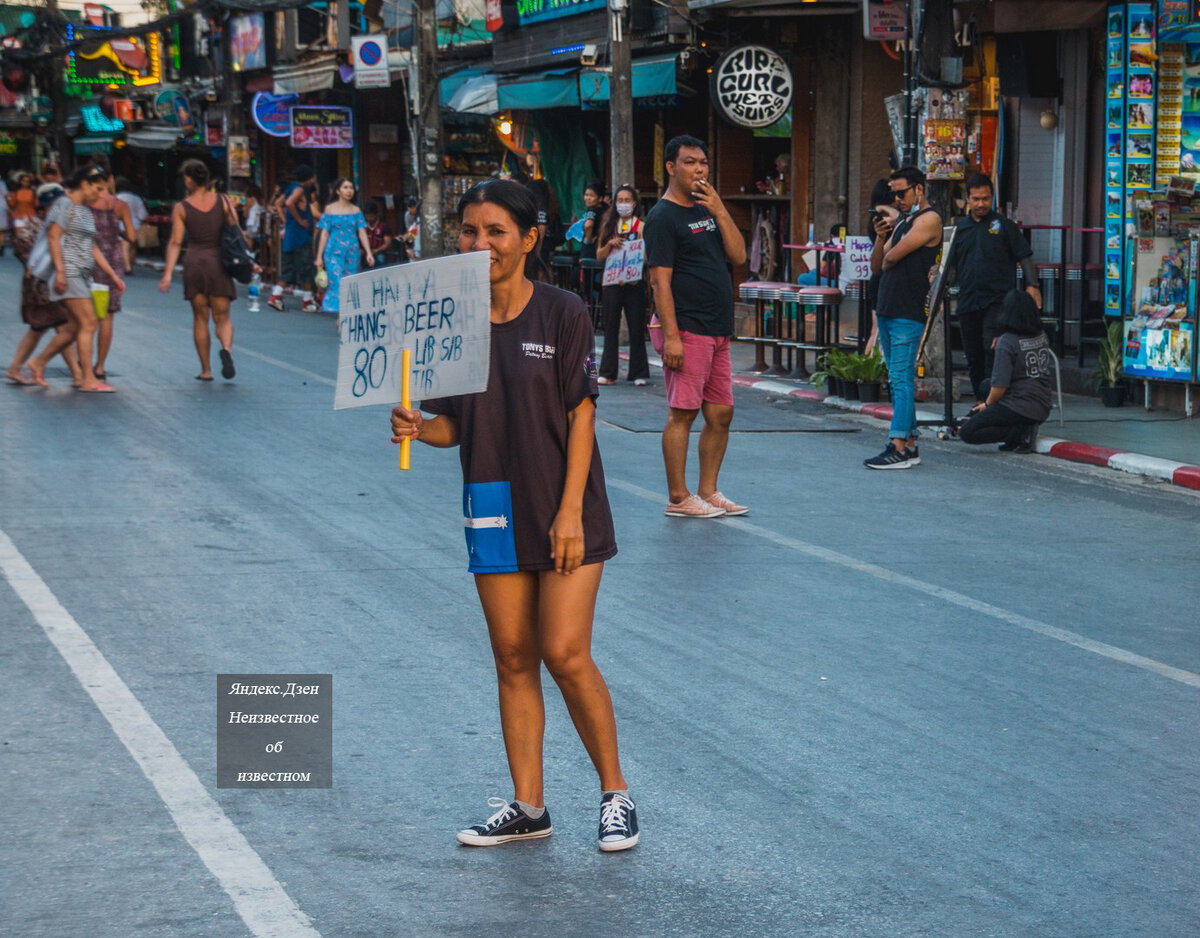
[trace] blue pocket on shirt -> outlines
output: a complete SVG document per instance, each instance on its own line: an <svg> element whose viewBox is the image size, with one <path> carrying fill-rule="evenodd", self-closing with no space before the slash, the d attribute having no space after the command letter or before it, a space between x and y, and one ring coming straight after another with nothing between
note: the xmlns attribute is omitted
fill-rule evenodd
<svg viewBox="0 0 1200 938"><path fill-rule="evenodd" d="M463 493L464 530L469 559L469 572L478 573L513 572L518 570L512 515L511 487L508 481L465 483Z"/></svg>

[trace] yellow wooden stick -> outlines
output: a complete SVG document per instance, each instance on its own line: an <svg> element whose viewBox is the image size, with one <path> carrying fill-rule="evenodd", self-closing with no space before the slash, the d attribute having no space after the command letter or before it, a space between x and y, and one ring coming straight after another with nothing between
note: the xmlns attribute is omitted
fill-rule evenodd
<svg viewBox="0 0 1200 938"><path fill-rule="evenodd" d="M402 352L402 375L401 406L406 409L411 409L410 385L411 371L411 349L405 347ZM409 470L410 463L411 437L407 437L400 443L399 458L399 470Z"/></svg>

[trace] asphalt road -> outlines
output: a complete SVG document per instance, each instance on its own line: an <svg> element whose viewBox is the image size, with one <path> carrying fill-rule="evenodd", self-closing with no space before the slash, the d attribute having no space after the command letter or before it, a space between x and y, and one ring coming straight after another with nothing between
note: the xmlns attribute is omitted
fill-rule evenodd
<svg viewBox="0 0 1200 938"><path fill-rule="evenodd" d="M884 441L876 422L741 391L721 487L753 508L748 518L703 522L665 519L660 447L662 386L604 388L599 432L621 551L605 570L594 648L616 702L624 765L638 801L643 842L625 855L595 850L596 781L552 683L548 681L547 798L557 829L549 840L484 851L457 847L453 831L486 815L488 795L509 796L489 650L463 551L457 454L415 447L412 472L398 473L385 410L332 411L337 336L329 318L235 308L237 380L200 384L180 288L162 299L144 270L132 279L108 371L117 395L79 395L53 366L50 390L0 388L0 659L2 666L0 932L17 937L302 936L1179 936L1200 933L1200 736L1196 493L1087 467L925 440L919 469L871 474L860 466ZM334 787L329 790L216 789L215 677L219 673L332 673L334 690ZM15 262L0 259L5 356L17 341Z"/></svg>

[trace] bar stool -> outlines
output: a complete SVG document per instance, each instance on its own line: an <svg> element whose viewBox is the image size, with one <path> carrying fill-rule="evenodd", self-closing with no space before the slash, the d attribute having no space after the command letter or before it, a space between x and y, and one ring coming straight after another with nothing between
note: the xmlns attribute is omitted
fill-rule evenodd
<svg viewBox="0 0 1200 938"><path fill-rule="evenodd" d="M551 258L551 265L555 286L561 289L573 292L572 276L577 259L575 255L555 254Z"/></svg>
<svg viewBox="0 0 1200 938"><path fill-rule="evenodd" d="M580 258L579 263L581 274L581 294L586 304L595 331L602 332L604 327L603 307L600 298L600 283L604 266L604 262L594 258Z"/></svg>
<svg viewBox="0 0 1200 938"><path fill-rule="evenodd" d="M1064 331L1064 311L1058 308L1059 298L1057 289L1060 275L1060 265L1056 263L1040 263L1035 266L1039 280L1039 285L1043 298L1042 321L1045 326L1052 326L1055 334L1053 341L1058 355L1063 355Z"/></svg>
<svg viewBox="0 0 1200 938"><path fill-rule="evenodd" d="M755 306L755 321L754 334L750 336L737 336L738 341L749 341L754 343L755 349L755 362L750 371L760 374L769 370L765 358L765 346L768 342L765 319L765 298L762 294L763 281L749 281L739 285L739 295L741 300L745 302L753 302Z"/></svg>
<svg viewBox="0 0 1200 938"><path fill-rule="evenodd" d="M799 309L796 320L796 341L789 345L796 351L796 364L791 375L806 381L810 376L805 367L805 356L808 351L813 351L815 355L828 350L834 343L830 342L831 326L836 333L840 327L839 307L843 297L842 291L836 287L822 286L800 286L795 289ZM812 342L807 341L807 321L810 314L814 319L814 333Z"/></svg>
<svg viewBox="0 0 1200 938"><path fill-rule="evenodd" d="M1083 325L1086 316L1086 310L1090 293L1089 282L1101 279L1102 267L1097 264L1083 264L1066 264L1066 279L1068 284L1079 283L1079 335L1076 342L1082 347Z"/></svg>

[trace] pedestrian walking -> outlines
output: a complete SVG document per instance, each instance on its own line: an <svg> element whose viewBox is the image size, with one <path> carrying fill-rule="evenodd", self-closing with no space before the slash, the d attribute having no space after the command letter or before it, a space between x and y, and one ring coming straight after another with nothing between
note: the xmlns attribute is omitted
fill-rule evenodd
<svg viewBox="0 0 1200 938"><path fill-rule="evenodd" d="M1018 226L994 209L993 185L989 177L976 173L967 179L968 214L957 223L947 267L959 288L956 308L973 391L977 401L984 401L989 393L984 379L992 371L994 346L1000 333L999 324L1002 304L1007 293L1016 287L1015 271L1019 263L1024 275L1027 291L1040 310L1042 303L1030 246Z"/></svg>
<svg viewBox="0 0 1200 938"><path fill-rule="evenodd" d="M323 212L317 224L316 266L318 271L324 270L327 276L322 306L324 312L338 315L340 282L343 276L355 274L360 270L360 250L364 253L367 267L375 267L375 257L369 242L365 217L355 201L356 187L349 178L338 178L331 187L332 199Z"/></svg>
<svg viewBox="0 0 1200 938"><path fill-rule="evenodd" d="M302 312L316 312L317 306L313 299L315 272L313 253L313 239L320 211L311 198L317 184L315 174L311 167L303 164L294 171L294 181L284 190L281 206L284 218L284 230L281 248L280 278L267 302L270 307L279 311L284 311L283 294L289 285L300 292Z"/></svg>
<svg viewBox="0 0 1200 938"><path fill-rule="evenodd" d="M649 364L645 346L646 306L646 290L643 278L644 256L641 263L623 266L625 282L602 286L601 292L604 315L604 349L599 370L599 385L610 385L616 382L619 369L619 342L622 310L628 327L629 347L628 379L638 386L646 386L649 376ZM620 251L633 242L642 241L642 221L639 194L633 186L626 184L616 188L612 205L601 221L597 242L597 259L606 263L614 251Z"/></svg>
<svg viewBox="0 0 1200 938"><path fill-rule="evenodd" d="M648 214L644 228L647 266L657 314L650 324L651 342L663 361L668 410L662 445L669 499L664 513L675 518L706 518L748 514L748 508L724 496L717 486L734 412L730 342L733 331L733 296L730 266L744 263L747 255L743 238L708 178L710 169L706 145L696 137L684 135L670 139L663 153L669 184L663 197ZM686 465L690 429L701 410L705 421L699 443L699 481L695 494L686 485Z"/></svg>
<svg viewBox="0 0 1200 938"><path fill-rule="evenodd" d="M92 367L93 342L98 322L92 294L92 271L98 267L107 274L117 294L124 290L124 282L95 243L96 227L90 206L107 193L108 176L100 166L87 165L77 169L67 182L67 197L54 200L47 213L48 244L55 271L48 293L51 301L62 301L75 328L74 336L68 330L57 334L27 366L31 377L38 386L47 387L44 375L46 365L73 339L77 344L81 375L78 389L84 392L114 393L115 388L96 377Z"/></svg>
<svg viewBox="0 0 1200 938"><path fill-rule="evenodd" d="M126 273L126 263L123 245L133 241L133 224L129 207L115 195L115 181L102 154L93 156L93 163L101 167L107 174L106 190L91 207L95 219L96 243L112 270ZM99 266L93 272L93 282L109 287L109 296L106 314L98 319L96 361L93 370L99 380L106 381L106 360L113 341L114 315L122 310L121 293L115 290L113 282Z"/></svg>
<svg viewBox="0 0 1200 938"><path fill-rule="evenodd" d="M132 231L126 231L127 238L124 245L125 263L125 269L126 273L132 273L135 265L138 240L142 228L145 224L149 214L148 209L143 199L133 189L129 180L124 177L116 177L116 198L123 202L128 208L132 224Z"/></svg>
<svg viewBox="0 0 1200 938"><path fill-rule="evenodd" d="M212 381L210 319L220 345L221 375L228 381L236 376L232 353L234 330L230 314L230 302L237 297L236 286L221 263L220 238L224 224L238 225L236 214L228 198L209 190L209 168L198 159L188 159L180 169L187 195L172 211L172 231L166 254L166 266L158 288L164 294L169 290L175 265L181 252L185 235L188 245L183 274L184 297L191 303L193 314L193 338L202 369L196 380Z"/></svg>
<svg viewBox="0 0 1200 938"><path fill-rule="evenodd" d="M22 278L20 312L22 320L28 328L19 341L12 360L4 375L9 384L22 386L35 385L34 379L24 373L24 367L44 335L52 328L60 337L66 332L65 341L59 351L72 375L74 386L78 387L83 381L75 343L76 330L63 303L50 300L49 285L26 269ZM14 254L22 264L26 264L35 242L42 229L46 211L60 196L55 192L48 192L39 198L37 209L26 225L14 230L12 244Z"/></svg>
<svg viewBox="0 0 1200 938"><path fill-rule="evenodd" d="M936 261L943 234L941 219L927 202L925 174L914 167L903 167L889 176L889 185L900 219L894 222L882 213L875 218L875 240L871 259L872 271L880 273L876 312L878 339L888 368L893 410L888 442L882 453L863 462L868 469L910 469L920 463L915 405L916 357L925 326L925 306L929 288L929 274Z"/></svg>
<svg viewBox="0 0 1200 938"><path fill-rule="evenodd" d="M511 800L491 799L492 816L457 833L464 845L489 846L551 835L551 819L544 802L542 748L545 718L541 679L543 662L559 686L576 728L599 775L602 792L598 845L602 851L625 850L638 842L636 810L618 759L616 724L608 689L591 655L593 614L604 563L617 552L600 455L594 436L596 387L592 328L579 297L530 278L538 266L537 206L529 191L514 181L488 180L468 191L459 202L460 252L487 250L491 255L491 341L489 385L483 393L421 402L431 418L399 406L392 411L393 442L413 438L437 447L459 446L464 479L465 530L472 572L489 631L498 678L501 724L515 793Z"/></svg>
<svg viewBox="0 0 1200 938"><path fill-rule="evenodd" d="M21 173L18 178L16 188L8 193L6 199L8 207L11 227L14 231L25 225L29 219L34 217L37 207L37 198L34 185L35 179L31 173Z"/></svg>
<svg viewBox="0 0 1200 938"><path fill-rule="evenodd" d="M262 205L262 190L258 185L252 184L246 187L244 205L244 230L248 245L253 253L257 256L257 250L264 233L264 222L268 210Z"/></svg>
<svg viewBox="0 0 1200 938"><path fill-rule="evenodd" d="M996 326L1000 332L996 343L994 366L987 399L974 407L959 432L960 438L967 444L1001 443L1000 450L1027 453L1035 450L1039 425L1049 417L1051 406L1051 377L1053 366L1048 337L1044 331L1035 297L1014 289L1004 296Z"/></svg>

